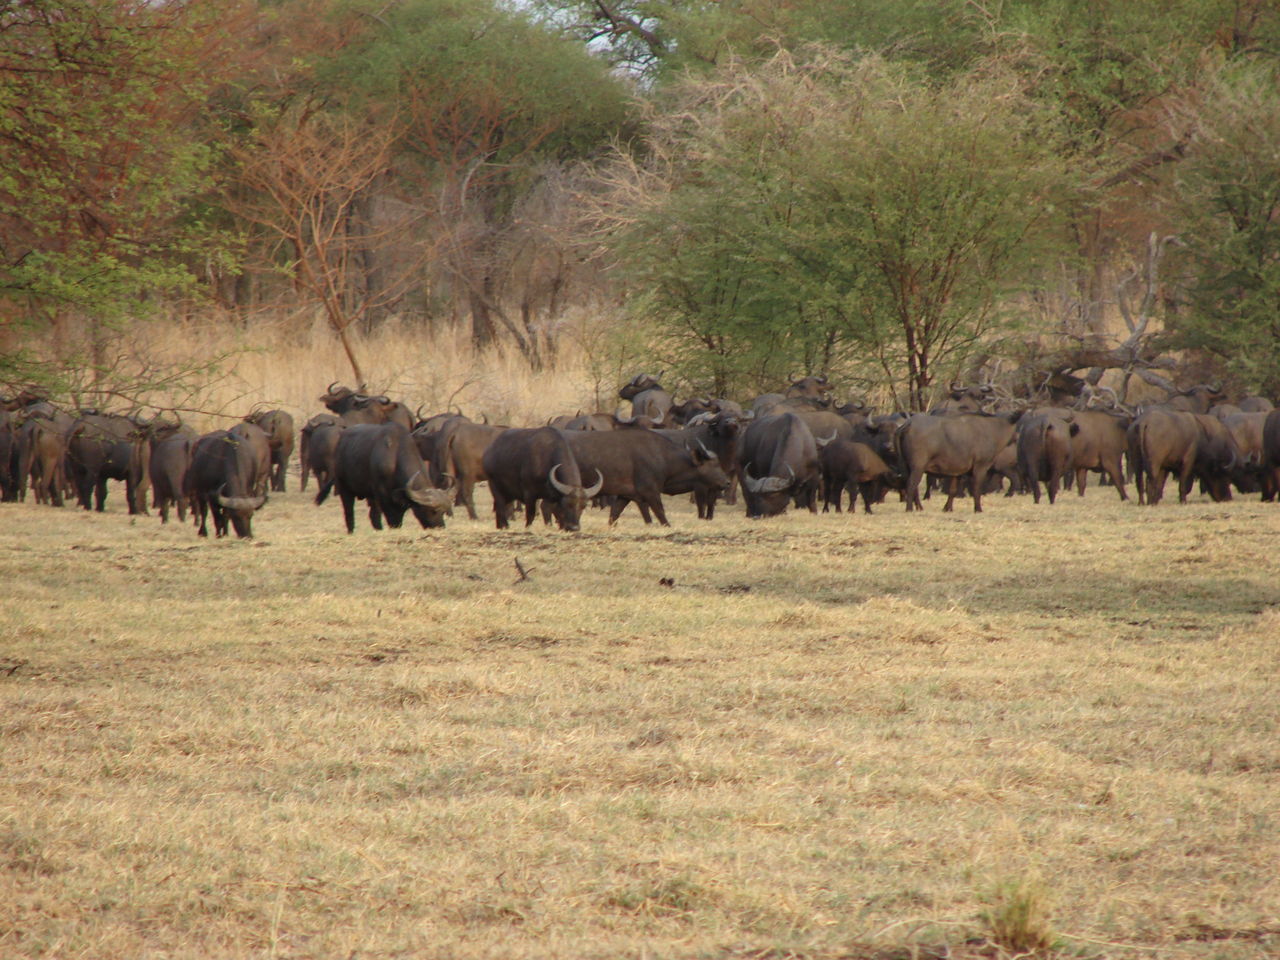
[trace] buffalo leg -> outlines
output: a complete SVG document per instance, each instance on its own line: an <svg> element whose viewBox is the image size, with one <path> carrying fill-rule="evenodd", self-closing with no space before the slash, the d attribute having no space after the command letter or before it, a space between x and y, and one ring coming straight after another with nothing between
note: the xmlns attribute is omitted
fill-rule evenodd
<svg viewBox="0 0 1280 960"><path fill-rule="evenodd" d="M507 529L509 525L509 503L502 495L493 489L491 484L491 490L493 501L496 529Z"/></svg>
<svg viewBox="0 0 1280 960"><path fill-rule="evenodd" d="M662 526L670 526L665 513L665 509L662 502L661 495L656 495L650 505L652 511ZM644 511L644 500L639 501L641 508L643 514Z"/></svg>
<svg viewBox="0 0 1280 960"><path fill-rule="evenodd" d="M972 496L974 504L974 512L978 513L982 512L981 501L982 489L984 481L990 469L990 464L983 464L974 468L971 481L972 487Z"/></svg>
<svg viewBox="0 0 1280 960"><path fill-rule="evenodd" d="M1120 498L1123 501L1128 500L1128 496L1126 491L1123 472L1120 462L1119 457L1115 457L1114 462L1107 462L1103 464L1103 468L1117 490Z"/></svg>
<svg viewBox="0 0 1280 960"><path fill-rule="evenodd" d="M904 497L907 513L916 510L922 510L919 493L919 486L923 475L922 471L912 468L909 473L904 488Z"/></svg>
<svg viewBox="0 0 1280 960"><path fill-rule="evenodd" d="M371 497L369 501L369 508L368 510L370 523L375 530L380 531L383 529L383 512L376 500Z"/></svg>
<svg viewBox="0 0 1280 960"><path fill-rule="evenodd" d="M615 525L617 521L630 502L630 500L624 497L613 497L608 520L609 527Z"/></svg>
<svg viewBox="0 0 1280 960"><path fill-rule="evenodd" d="M339 496L342 502L345 525L348 533L352 534L355 528L354 513L354 506L355 496L344 491L340 491Z"/></svg>

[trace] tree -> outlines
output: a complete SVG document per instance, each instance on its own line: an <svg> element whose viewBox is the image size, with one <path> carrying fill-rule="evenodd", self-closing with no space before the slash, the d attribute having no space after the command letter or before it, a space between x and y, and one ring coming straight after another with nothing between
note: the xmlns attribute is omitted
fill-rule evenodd
<svg viewBox="0 0 1280 960"><path fill-rule="evenodd" d="M469 316L472 342L479 349L501 342L513 343L534 367L542 363L549 348L547 333L554 318L540 315L535 304L564 305L566 294L542 299L527 288L542 281L526 272L533 233L519 212L531 210L528 198L539 195L545 205L568 164L601 151L611 137L624 133L629 120L628 89L583 48L559 37L525 15L487 0L411 0L392 6L355 3L351 7L366 10L375 26L319 72L345 110L376 116L393 102L404 133L395 146L394 173L402 191L417 195L428 216L438 265L461 313ZM554 232L539 232L542 249L552 243Z"/></svg>
<svg viewBox="0 0 1280 960"><path fill-rule="evenodd" d="M375 286L360 283L352 260L384 248L414 248L414 228L421 217L420 210L406 203L376 224L356 217L372 188L387 176L399 131L393 122L365 123L344 114L310 110L302 107L259 122L254 134L235 151L240 162L239 183L249 191L230 195L227 202L235 214L271 238L268 263L292 279L294 291L318 305L343 346L358 385L366 381L350 335L350 328L376 308L396 302L417 278L422 256L402 261L397 275Z"/></svg>
<svg viewBox="0 0 1280 960"><path fill-rule="evenodd" d="M1172 335L1170 346L1198 349L1210 355L1245 388L1280 396L1280 148L1280 71L1267 62L1224 66L1200 102L1188 106L1196 131L1186 158L1178 166L1172 186L1174 212L1180 230L1184 301L1166 320Z"/></svg>
<svg viewBox="0 0 1280 960"><path fill-rule="evenodd" d="M1052 119L1019 96L1017 84L1006 77L961 78L942 87L913 80L910 74L873 57L858 62L828 49L815 49L802 60L782 51L764 65L731 63L710 79L687 81L673 110L658 119L643 160L623 158L611 177L613 190L600 218L617 263L640 295L635 301L642 317L662 325L677 358L693 374L708 371L723 381L765 374L776 383L788 367L822 371L855 363L863 374L905 386L910 407L924 409L941 371L953 375L973 349L999 331L1001 298L1027 280L1053 247L1055 212L1075 184L1056 156Z"/></svg>
<svg viewBox="0 0 1280 960"><path fill-rule="evenodd" d="M182 288L193 280L186 261L197 246L210 258L220 256L220 240L190 216L190 201L207 189L211 150L192 130L209 89L218 82L238 7L229 4L215 12L203 5L145 0L31 0L0 12L0 293L6 305L4 324L45 325L83 317L94 329L92 361L102 368L107 330L144 312L158 293Z"/></svg>

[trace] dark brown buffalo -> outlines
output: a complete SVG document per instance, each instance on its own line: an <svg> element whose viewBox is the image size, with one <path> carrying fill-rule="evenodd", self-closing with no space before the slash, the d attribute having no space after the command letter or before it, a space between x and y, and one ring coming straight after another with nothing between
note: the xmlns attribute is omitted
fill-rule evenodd
<svg viewBox="0 0 1280 960"><path fill-rule="evenodd" d="M1243 458L1232 433L1219 419L1206 414L1193 414L1201 431L1196 453L1195 475L1205 490L1216 503L1232 499L1231 485L1233 478L1237 477L1243 467Z"/></svg>
<svg viewBox="0 0 1280 960"><path fill-rule="evenodd" d="M242 422L231 427L229 432L243 439L248 448L258 460L258 468L256 474L258 486L253 493L265 495L268 491L271 477L272 463L269 439L262 429L254 424L246 422Z"/></svg>
<svg viewBox="0 0 1280 960"><path fill-rule="evenodd" d="M714 518L715 506L722 495L727 505L735 505L737 501L737 453L742 431L742 418L725 412L700 416L680 430L658 431L691 449L696 446L702 447L714 454L722 469L729 478L729 486L723 493L713 490L693 490L694 498L699 518L710 520Z"/></svg>
<svg viewBox="0 0 1280 960"><path fill-rule="evenodd" d="M713 407L713 402L710 398L702 397L693 397L679 403L674 403L671 408L670 419L675 426L683 426L695 417L704 414L713 414L717 412Z"/></svg>
<svg viewBox="0 0 1280 960"><path fill-rule="evenodd" d="M285 478L289 460L292 455L295 444L295 426L293 417L284 410L268 410L254 411L244 418L245 422L253 424L262 429L268 440L271 467L270 490L278 492L285 492Z"/></svg>
<svg viewBox="0 0 1280 960"><path fill-rule="evenodd" d="M1070 486L1073 468L1073 439L1080 429L1074 421L1074 412L1059 408L1048 408L1026 414L1019 422L1017 428L1017 463L1023 480L1030 487L1035 503L1040 503L1040 483L1045 484L1049 502L1054 504L1060 485Z"/></svg>
<svg viewBox="0 0 1280 960"><path fill-rule="evenodd" d="M1200 414L1206 414L1215 403L1224 399L1226 395L1222 390L1220 384L1198 384L1172 394L1164 404L1174 410Z"/></svg>
<svg viewBox="0 0 1280 960"><path fill-rule="evenodd" d="M801 417L792 412L753 420L743 433L738 452L738 470L747 516L754 519L781 514L792 500L816 513L821 477L817 445L812 433Z"/></svg>
<svg viewBox="0 0 1280 960"><path fill-rule="evenodd" d="M518 501L525 505L526 527L532 523L539 501L547 501L560 527L568 531L578 531L582 511L590 498L598 494L603 485L603 477L597 476L592 487L585 487L577 462L563 433L550 426L531 429L507 429L490 444L482 459L483 469L489 480L497 529L506 529L511 506Z"/></svg>
<svg viewBox="0 0 1280 960"><path fill-rule="evenodd" d="M342 503L345 524L348 534L355 532L354 503L358 499L367 501L370 522L375 530L381 530L383 517L391 528L401 528L405 513L411 511L424 529L443 527L445 515L451 512L452 490L436 488L429 483L427 467L420 455L408 429L398 423L360 424L345 427L340 433L335 453L333 474L321 487L315 498L316 505L322 504L332 490L336 491Z"/></svg>
<svg viewBox="0 0 1280 960"><path fill-rule="evenodd" d="M981 511L981 498L990 469L1000 453L1014 438L1016 425L1023 413L1019 412L992 415L978 414L917 415L909 419L897 431L897 441L906 477L905 486L906 510L922 510L919 494L919 485L926 472L948 478L969 478L976 513ZM951 484L944 512L951 511L959 488L959 484Z"/></svg>
<svg viewBox="0 0 1280 960"><path fill-rule="evenodd" d="M455 504L465 506L470 519L478 519L473 496L476 484L487 480L483 465L484 454L490 444L507 428L461 421L449 430L443 449L437 446L433 469L434 473L442 478L454 477L457 485Z"/></svg>
<svg viewBox="0 0 1280 960"><path fill-rule="evenodd" d="M0 403L0 501L11 502L18 500L18 456L17 431L14 414Z"/></svg>
<svg viewBox="0 0 1280 960"><path fill-rule="evenodd" d="M252 443L242 435L230 431L218 430L199 437L193 445L191 463L186 473L185 493L198 520L200 537L208 537L207 514L212 513L216 538L226 536L229 525L240 538L252 538L252 519L254 514L266 501L266 495L258 492L267 482L263 459Z"/></svg>
<svg viewBox="0 0 1280 960"><path fill-rule="evenodd" d="M1219 500L1229 497L1229 476L1239 462L1238 453L1228 431L1216 418L1158 406L1146 411L1134 420L1127 434L1130 461L1134 470L1139 502L1155 506L1162 499L1165 480L1171 472L1177 475L1179 501L1184 503L1197 475L1205 484L1212 498Z"/></svg>
<svg viewBox="0 0 1280 960"><path fill-rule="evenodd" d="M459 425L472 423L471 419L460 413L437 414L419 421L412 431L412 436L421 456L429 468L432 485L440 486L442 482L441 474L437 470L436 466L453 431Z"/></svg>
<svg viewBox="0 0 1280 960"><path fill-rule="evenodd" d="M159 511L162 523L168 523L170 505L176 506L179 522L185 522L187 502L186 489L186 475L191 463L192 452L197 436L194 430L176 423L154 423L149 433L149 476L152 495L152 507Z"/></svg>
<svg viewBox="0 0 1280 960"><path fill-rule="evenodd" d="M86 510L95 509L100 512L105 509L108 480L124 481L129 514L147 514L146 495L150 482L149 468L150 452L147 425L125 416L90 412L81 416L72 426L66 448L67 469L76 490L79 504Z"/></svg>
<svg viewBox="0 0 1280 960"><path fill-rule="evenodd" d="M1264 470L1264 428L1268 414L1261 412L1242 412L1220 418L1236 444L1240 459L1234 480L1241 493L1261 492L1263 500L1270 500L1268 488L1271 478L1269 471Z"/></svg>
<svg viewBox="0 0 1280 960"><path fill-rule="evenodd" d="M654 425L660 427L671 426L670 414L674 398L660 386L661 373L656 376L641 373L636 376L619 390L619 398L632 401L632 418L647 418Z"/></svg>
<svg viewBox="0 0 1280 960"><path fill-rule="evenodd" d="M817 408L828 409L832 406L832 396L833 388L828 381L827 376L815 376L793 377L784 394L785 399L793 400L797 399L811 401Z"/></svg>
<svg viewBox="0 0 1280 960"><path fill-rule="evenodd" d="M858 494L862 496L864 512L870 515L872 504L880 501L884 486L891 484L899 477L874 450L865 444L842 438L837 438L822 446L819 455L824 503L823 512L834 506L836 512L840 512L843 493L847 490L849 495L849 513L855 513Z"/></svg>
<svg viewBox="0 0 1280 960"><path fill-rule="evenodd" d="M967 387L957 381L951 384L948 390L948 398L928 412L932 415L967 413L981 413L995 399L994 388L991 384L981 384Z"/></svg>
<svg viewBox="0 0 1280 960"><path fill-rule="evenodd" d="M326 393L319 398L322 403L341 418L346 425L387 423L391 422L401 424L408 430L413 430L416 422L413 414L404 404L392 401L384 395L372 396L356 392L335 383L330 385Z"/></svg>
<svg viewBox="0 0 1280 960"><path fill-rule="evenodd" d="M1262 445L1261 468L1267 479L1262 487L1264 500L1273 501L1280 495L1280 410L1272 410L1266 414L1262 432Z"/></svg>
<svg viewBox="0 0 1280 960"><path fill-rule="evenodd" d="M322 485L331 471L331 455L336 446L337 436L326 429L336 427L340 429L342 425L337 415L329 413L312 416L299 432L300 489L306 490L309 477L313 472L316 476L317 483ZM316 448L318 430L329 442L323 445L323 450Z"/></svg>
<svg viewBox="0 0 1280 960"><path fill-rule="evenodd" d="M712 452L696 442L690 448L670 435L681 431L622 430L605 432L564 432L581 472L598 474L604 483L598 494L613 498L609 523L614 524L629 502L635 501L645 523L651 523L651 511L663 526L669 526L661 496L688 493L700 494L706 499L722 494L729 486L729 478Z"/></svg>

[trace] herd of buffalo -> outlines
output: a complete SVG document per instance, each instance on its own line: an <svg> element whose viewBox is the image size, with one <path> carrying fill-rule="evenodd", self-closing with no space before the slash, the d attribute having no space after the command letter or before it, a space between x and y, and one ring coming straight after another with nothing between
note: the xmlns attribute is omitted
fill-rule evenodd
<svg viewBox="0 0 1280 960"><path fill-rule="evenodd" d="M251 521L270 491L282 491L297 439L303 491L314 473L319 505L336 491L349 533L355 531L354 501L366 500L373 528L399 527L410 510L423 527L441 527L456 504L475 519L474 486L488 482L498 528L505 528L519 504L531 524L540 506L544 520L575 531L589 501L608 508L610 524L634 501L646 522L667 523L662 496L691 493L701 518L712 519L718 500L736 504L739 487L748 517L776 516L790 506L839 510L846 490L851 511L861 495L865 512L895 488L909 511L921 509L921 482L947 493L946 511L963 494L981 511L983 493L1030 491L1038 504L1043 483L1050 501L1074 482L1083 496L1088 472L1102 473L1123 500L1130 477L1140 503L1157 504L1172 473L1183 501L1196 483L1214 500L1230 499L1233 489L1274 501L1280 485L1280 412L1261 396L1229 403L1217 384L1200 384L1172 395L1163 403L1130 410L1109 391L1087 386L1060 405L1036 406L1006 397L992 385L952 385L946 402L927 413L875 415L861 403L836 404L826 377L797 377L783 392L758 396L747 408L733 401L695 398L677 404L656 377L641 373L619 391L631 412L556 417L543 427L515 428L473 422L460 413L414 414L402 403L331 384L320 400L330 411L313 416L296 433L293 416L282 410L255 410L229 429L199 434L179 421L82 410L68 413L28 389L0 401L0 498L61 504L72 495L84 509L104 510L108 480L123 481L130 514L147 514L147 490L164 523L173 508L182 522L189 507L204 537L212 513L215 535L252 536Z"/></svg>

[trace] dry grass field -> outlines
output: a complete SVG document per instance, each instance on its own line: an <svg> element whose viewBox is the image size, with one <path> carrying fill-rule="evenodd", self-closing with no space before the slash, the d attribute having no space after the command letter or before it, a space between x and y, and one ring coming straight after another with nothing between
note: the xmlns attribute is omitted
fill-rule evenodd
<svg viewBox="0 0 1280 960"><path fill-rule="evenodd" d="M670 529L646 528L631 510L613 531L593 512L576 536L541 527L503 532L456 515L444 531L343 532L337 502L315 508L292 480L255 519L256 542L199 541L190 526L126 516L115 488L106 514L0 503L0 957L119 958L850 958L1015 956L1245 958L1280 953L1280 591L1280 508L1252 501L1124 506L1106 489L1050 506L992 497L984 514L905 513L892 501L871 516L797 514L749 523L737 508L706 524L678 505Z"/></svg>

